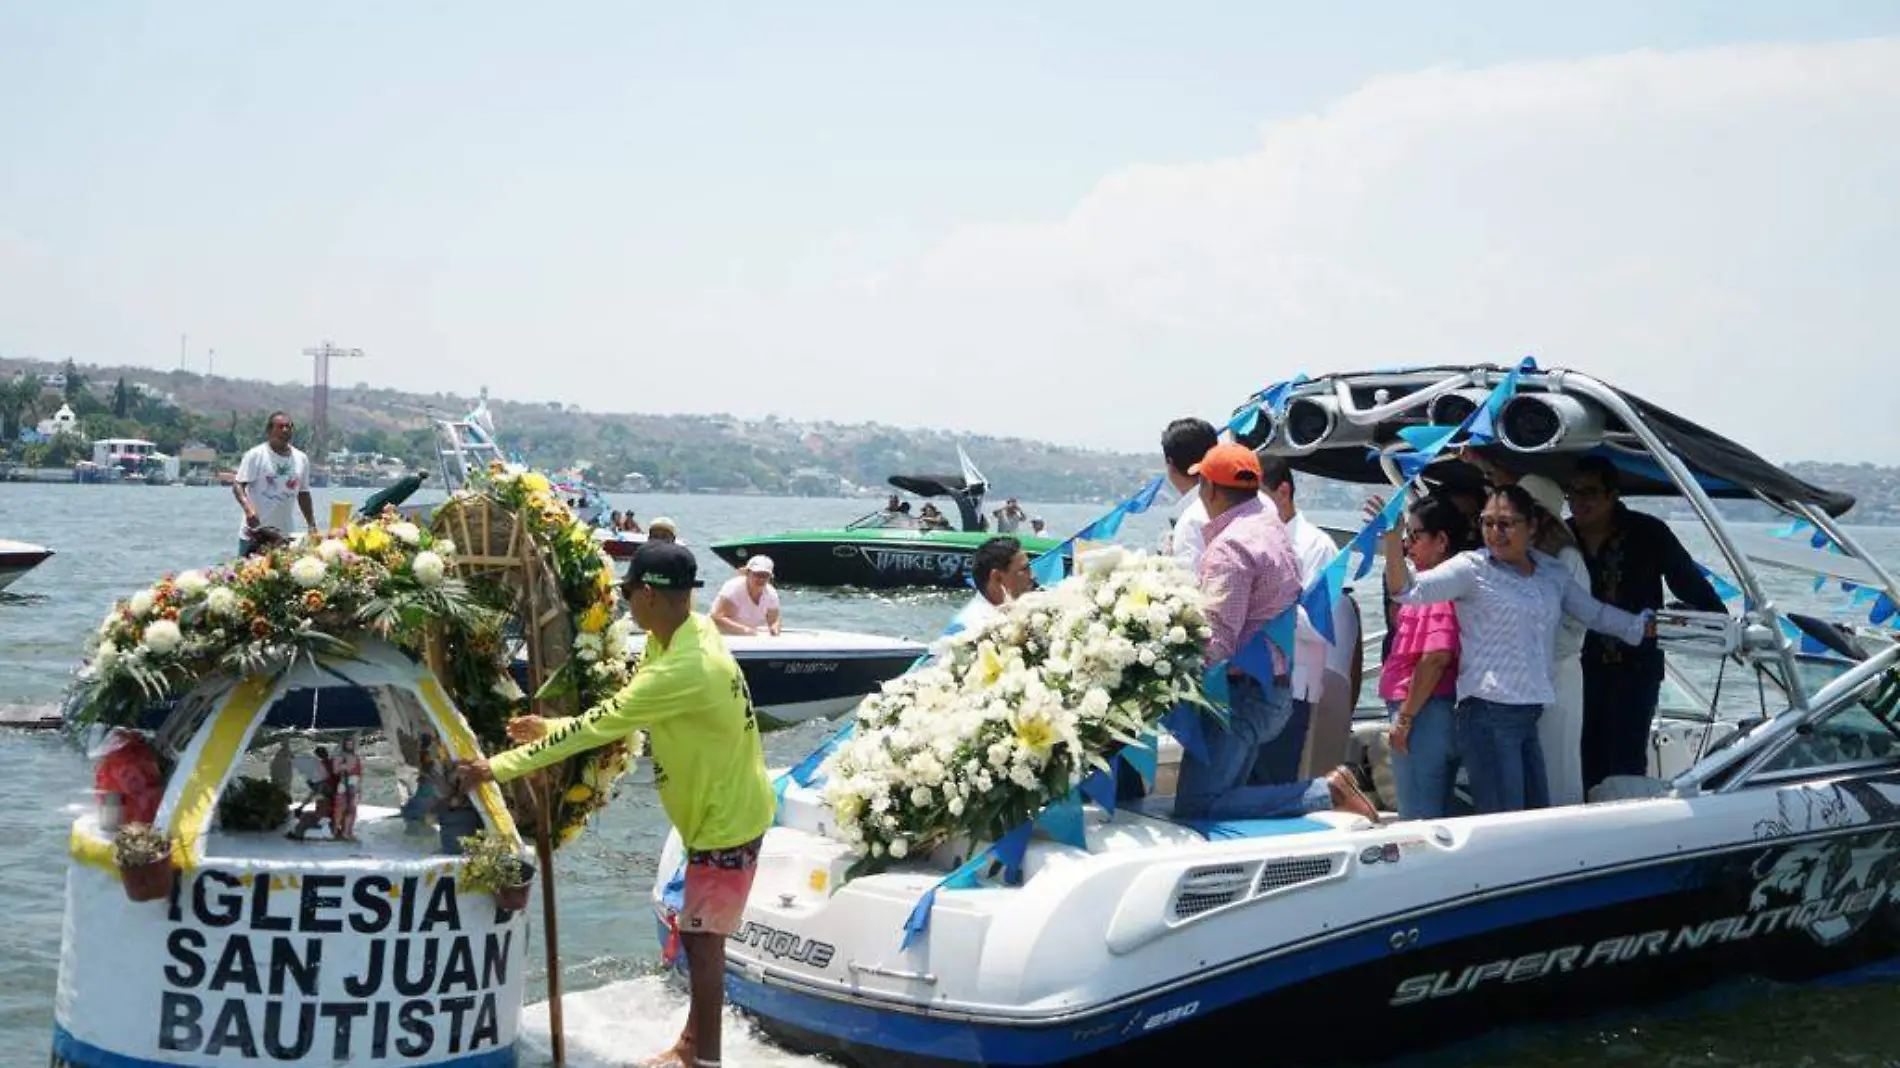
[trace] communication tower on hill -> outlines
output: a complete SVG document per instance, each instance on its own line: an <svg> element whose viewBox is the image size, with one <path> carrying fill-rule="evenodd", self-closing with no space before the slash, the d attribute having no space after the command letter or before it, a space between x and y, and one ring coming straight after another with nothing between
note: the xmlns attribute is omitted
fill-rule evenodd
<svg viewBox="0 0 1900 1068"><path fill-rule="evenodd" d="M312 427L311 446L309 453L313 482L326 465L328 450L328 429L329 361L334 358L362 358L365 354L360 348L340 349L327 339L321 345L303 350L304 354L313 358L314 366Z"/></svg>

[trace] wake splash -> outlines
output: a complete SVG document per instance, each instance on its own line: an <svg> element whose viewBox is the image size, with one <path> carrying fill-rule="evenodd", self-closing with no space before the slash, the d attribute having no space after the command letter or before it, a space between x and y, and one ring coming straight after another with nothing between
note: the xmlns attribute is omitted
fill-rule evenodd
<svg viewBox="0 0 1900 1068"><path fill-rule="evenodd" d="M686 993L659 974L618 981L586 991L568 993L563 996L567 1062L575 1068L623 1068L640 1063L674 1044L687 1013ZM795 1055L770 1044L756 1029L729 1008L724 1015L722 1062L737 1066L773 1066L777 1068L831 1068L828 1061ZM523 1053L547 1063L551 1055L546 1002L538 1002L522 1007L519 1038Z"/></svg>

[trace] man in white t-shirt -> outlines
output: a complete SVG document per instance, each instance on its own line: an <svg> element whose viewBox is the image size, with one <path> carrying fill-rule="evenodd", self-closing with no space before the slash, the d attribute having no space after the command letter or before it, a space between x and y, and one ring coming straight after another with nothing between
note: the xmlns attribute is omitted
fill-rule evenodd
<svg viewBox="0 0 1900 1068"><path fill-rule="evenodd" d="M1292 717L1276 744L1262 747L1262 756L1254 771L1253 782L1287 782L1296 778L1314 715L1324 693L1326 664L1334 646L1314 628L1304 608L1299 610L1296 617L1293 665L1291 675ZM1297 559L1302 588L1307 588L1338 553L1338 547L1326 532L1300 515L1295 505L1293 472L1283 457L1269 456L1261 458L1262 478L1261 498L1275 510L1285 526ZM1348 610L1336 599L1332 613L1338 635L1337 623Z"/></svg>
<svg viewBox="0 0 1900 1068"><path fill-rule="evenodd" d="M1219 442L1217 434L1212 424L1197 418L1182 418L1174 421L1165 428L1161 440L1165 473L1170 484L1181 497L1181 502L1172 518L1170 531L1164 537L1162 551L1176 560L1192 575L1198 575L1198 564L1204 545L1204 530L1210 519L1199 494L1199 479L1187 473Z"/></svg>
<svg viewBox="0 0 1900 1068"><path fill-rule="evenodd" d="M764 632L775 636L780 633L780 607L778 594L772 584L774 564L770 557L755 555L749 559L742 572L725 583L715 597L711 617L721 633L734 636L753 636Z"/></svg>
<svg viewBox="0 0 1900 1068"><path fill-rule="evenodd" d="M245 515L240 530L240 556L250 556L260 530L270 528L288 538L295 518L294 504L301 512L308 530L315 532L317 527L309 485L309 462L305 454L290 444L295 426L287 413L276 410L267 420L267 440L247 452L240 461L233 483L233 492Z"/></svg>

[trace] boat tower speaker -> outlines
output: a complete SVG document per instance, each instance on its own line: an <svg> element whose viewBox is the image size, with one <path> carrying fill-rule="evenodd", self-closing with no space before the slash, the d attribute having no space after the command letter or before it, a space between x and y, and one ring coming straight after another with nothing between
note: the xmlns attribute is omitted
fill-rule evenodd
<svg viewBox="0 0 1900 1068"><path fill-rule="evenodd" d="M1586 449L1602 442L1605 426L1604 414L1599 407L1569 395L1556 393L1516 394L1502 406L1498 419L1498 435L1503 444L1516 451L1528 453Z"/></svg>
<svg viewBox="0 0 1900 1068"><path fill-rule="evenodd" d="M1336 399L1328 396L1302 396L1294 399L1287 405L1278 438L1285 451L1300 454L1312 452L1318 448L1369 444L1374 438L1376 426L1370 425L1361 426L1347 422L1339 413Z"/></svg>
<svg viewBox="0 0 1900 1068"><path fill-rule="evenodd" d="M1489 398L1491 391L1482 389L1462 389L1446 392L1435 397L1427 404L1426 413L1428 423L1435 426L1459 426Z"/></svg>
<svg viewBox="0 0 1900 1068"><path fill-rule="evenodd" d="M1257 406L1257 417L1253 426L1244 433L1236 431L1235 436L1236 442L1256 451L1265 447L1275 439L1278 425L1271 408L1257 402L1248 402Z"/></svg>

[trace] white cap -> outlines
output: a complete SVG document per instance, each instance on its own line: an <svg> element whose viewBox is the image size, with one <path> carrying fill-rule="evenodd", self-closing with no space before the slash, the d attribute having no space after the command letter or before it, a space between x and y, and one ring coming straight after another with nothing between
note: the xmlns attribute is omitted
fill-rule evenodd
<svg viewBox="0 0 1900 1068"><path fill-rule="evenodd" d="M748 572L765 574L769 576L774 574L774 563L770 558L764 555L755 555L748 560L744 569Z"/></svg>
<svg viewBox="0 0 1900 1068"><path fill-rule="evenodd" d="M677 534L677 528L675 522L669 517L662 516L652 519L647 525L648 529L664 528L674 530Z"/></svg>
<svg viewBox="0 0 1900 1068"><path fill-rule="evenodd" d="M1555 519L1562 520L1565 506L1565 494L1556 482L1549 477L1537 474L1527 474L1519 478L1517 484L1529 494L1538 505Z"/></svg>

